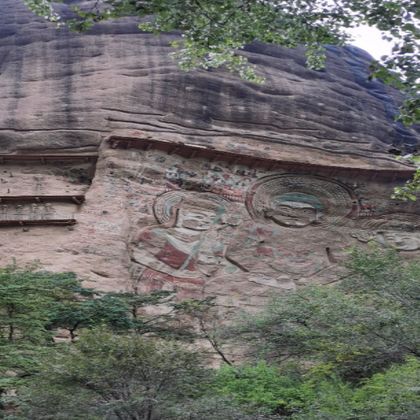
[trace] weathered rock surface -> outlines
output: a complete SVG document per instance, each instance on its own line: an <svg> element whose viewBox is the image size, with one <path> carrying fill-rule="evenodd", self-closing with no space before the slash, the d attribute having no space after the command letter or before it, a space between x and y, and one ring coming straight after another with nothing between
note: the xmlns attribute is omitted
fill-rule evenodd
<svg viewBox="0 0 420 420"><path fill-rule="evenodd" d="M392 147L412 151L420 142L417 133L392 121L398 107L398 95L377 81L366 81L370 56L355 48L329 48L326 72L306 70L302 52L257 44L250 46L245 53L267 79L265 86L254 86L222 71L182 73L169 56L171 35L160 37L139 33L134 22L107 22L82 35L56 29L31 15L18 0L0 0L0 154L20 157L14 160L2 158L0 196L10 200L1 206L0 265L8 264L13 256L21 263L38 259L46 269L75 271L93 286L106 290L177 288L180 297L215 295L224 307L258 306L275 291L291 289L312 282L327 283L338 279L347 246L373 241L416 258L420 252L420 205L392 202L389 198L394 184L408 178L413 169L394 160L388 152ZM69 217L77 219L76 226L30 226L55 218ZM56 203L50 196L67 196L67 203ZM23 228L9 225L14 220L22 220ZM95 162L88 156L99 152L95 173ZM78 202L78 195L86 195L86 203ZM25 195L25 204L14 204ZM51 154L66 155L52 160ZM41 155L24 161L29 155Z"/></svg>
<svg viewBox="0 0 420 420"><path fill-rule="evenodd" d="M227 144L248 140L253 143L275 144L287 160L333 162L346 166L368 164L393 165L387 153L392 144L414 146L416 142L414 135L392 121L397 106L390 92L378 81L368 82L366 78L370 57L356 48L331 48L326 73L306 70L302 52L257 44L248 48L247 54L268 82L260 87L245 83L230 75L217 72L181 73L170 57L169 36L156 37L140 33L133 22L106 22L87 34L76 34L54 28L31 15L19 0L1 0L2 12L0 19L0 108L1 148L6 152L25 149L97 148L103 134L117 128L133 128L151 131L160 137L207 144L217 139Z"/></svg>

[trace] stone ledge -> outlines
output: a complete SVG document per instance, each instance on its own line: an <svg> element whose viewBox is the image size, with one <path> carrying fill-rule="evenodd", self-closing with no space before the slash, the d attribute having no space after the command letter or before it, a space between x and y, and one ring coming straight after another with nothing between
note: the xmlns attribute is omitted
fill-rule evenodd
<svg viewBox="0 0 420 420"><path fill-rule="evenodd" d="M365 167L361 168L347 167L328 164L322 165L305 162L283 160L277 157L261 156L261 151L256 148L253 155L253 150L230 151L219 147L201 145L185 143L180 141L172 141L153 138L151 135L139 131L129 132L122 131L111 135L104 141L113 149L137 149L146 151L151 149L164 151L170 155L175 154L187 158L201 158L208 159L210 162L218 160L226 161L231 164L239 164L253 168L256 167L261 167L271 171L277 169L286 169L292 171L295 169L321 172L344 172L347 174L355 174L368 176L371 179L377 178L393 180L408 179L414 175L415 168L408 165L396 163L399 164L397 168L369 168Z"/></svg>

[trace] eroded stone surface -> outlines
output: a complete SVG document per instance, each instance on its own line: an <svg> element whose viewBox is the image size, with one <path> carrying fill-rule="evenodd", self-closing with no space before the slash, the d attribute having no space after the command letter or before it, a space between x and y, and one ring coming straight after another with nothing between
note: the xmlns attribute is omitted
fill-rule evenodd
<svg viewBox="0 0 420 420"><path fill-rule="evenodd" d="M420 251L420 228L419 203L400 203L389 200L392 182L375 178L376 173L357 175L328 168L311 173L304 167L293 172L280 166L272 170L262 167L253 168L221 159L191 158L148 147L149 150L114 148L106 140L101 147L95 177L91 186L86 191L86 200L75 215L78 223L69 230L59 227L32 227L25 232L18 228L5 228L1 230L0 262L4 265L13 254L20 262L38 259L48 270L75 270L92 286L105 290L122 290L134 288L146 292L156 289L177 290L179 299L217 296L217 302L229 312L241 307L255 308L261 306L272 294L312 283L329 283L337 280L343 272L342 262L346 259L348 247L375 241L381 246L394 247L409 257L418 258Z"/></svg>
<svg viewBox="0 0 420 420"><path fill-rule="evenodd" d="M221 144L233 148L239 145L262 144L284 160L358 167L370 165L397 167L387 152L394 145L413 148L417 141L413 132L393 122L396 106L395 96L378 81L367 81L367 70L370 60L367 54L355 48L330 48L326 72L317 72L306 69L302 52L257 44L247 48L246 54L266 78L266 84L261 87L242 82L236 77L218 72L181 73L169 56L171 36L157 37L139 32L134 21L103 23L87 34L74 34L64 30L56 31L52 26L30 15L20 0L1 0L0 33L0 148L7 152L24 149L85 150L98 148L102 134L118 128L135 128L153 132L156 137L200 144Z"/></svg>
<svg viewBox="0 0 420 420"><path fill-rule="evenodd" d="M99 151L94 179L89 162L59 164L52 162L22 163L5 161L0 167L0 195L86 195L86 202L80 205L60 204L55 212L71 212L78 224L70 227L1 227L0 232L0 265L4 265L16 258L18 263L39 260L44 268L54 271L75 271L91 286L104 290L127 290L177 289L179 298L213 296L228 311L241 307L257 308L273 294L311 283L328 283L339 279L348 247L374 241L385 247L394 247L412 259L420 255L420 203L398 203L389 199L393 186L410 176L411 168L395 161L387 152L392 147L414 148L418 141L416 133L393 123L397 96L377 81L367 82L368 56L359 50L330 48L327 71L319 73L305 69L302 52L260 45L250 46L246 53L268 80L263 87L247 84L230 75L213 72L181 73L168 56L170 36L155 37L139 33L133 23L105 23L86 35L58 32L29 14L19 0L0 0L3 12L0 17L0 154L51 153L82 154ZM109 133L122 128L111 139L126 138L150 142L137 148L104 139ZM32 206L25 208L25 217L44 218L47 210ZM206 147L205 157L190 145ZM10 209L1 207L1 218L9 217ZM162 149L156 143L169 145Z"/></svg>

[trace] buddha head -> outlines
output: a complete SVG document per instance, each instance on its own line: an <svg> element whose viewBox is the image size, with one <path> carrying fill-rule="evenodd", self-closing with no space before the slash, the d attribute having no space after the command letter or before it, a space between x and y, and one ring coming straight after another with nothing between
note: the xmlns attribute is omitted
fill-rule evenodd
<svg viewBox="0 0 420 420"><path fill-rule="evenodd" d="M160 223L169 224L175 227L198 231L205 231L217 224L223 223L227 207L229 202L223 198L211 193L186 193L178 191L171 191L158 197L155 203L154 210L156 218Z"/></svg>
<svg viewBox="0 0 420 420"><path fill-rule="evenodd" d="M254 219L262 221L269 221L288 228L302 228L313 225L324 226L342 223L343 219L351 214L353 207L353 197L347 187L334 180L318 176L294 174L274 174L263 177L251 184L246 193L245 202L250 216Z"/></svg>
<svg viewBox="0 0 420 420"><path fill-rule="evenodd" d="M220 222L225 211L224 207L221 206L208 200L193 200L187 198L181 202L178 211L176 226L188 229L202 231L208 230L215 224Z"/></svg>
<svg viewBox="0 0 420 420"><path fill-rule="evenodd" d="M299 228L318 223L323 213L323 208L322 204L317 197L307 194L295 192L290 192L274 197L273 198L270 204L270 208L266 209L264 213L266 218L270 219L281 226Z"/></svg>
<svg viewBox="0 0 420 420"><path fill-rule="evenodd" d="M382 245L402 251L414 251L420 249L420 232L392 231L377 231L375 240Z"/></svg>

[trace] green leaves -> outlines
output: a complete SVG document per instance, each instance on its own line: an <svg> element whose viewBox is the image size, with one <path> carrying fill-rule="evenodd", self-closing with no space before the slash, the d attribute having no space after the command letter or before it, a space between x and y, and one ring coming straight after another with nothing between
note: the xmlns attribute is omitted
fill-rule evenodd
<svg viewBox="0 0 420 420"><path fill-rule="evenodd" d="M45 361L45 365L37 379L24 392L23 418L116 418L130 419L167 418L159 415L166 407L181 401L200 395L211 376L203 366L199 355L187 350L177 343L142 337L134 334L116 335L102 329L97 329L82 335L80 340L70 348L65 349L55 357Z"/></svg>
<svg viewBox="0 0 420 420"><path fill-rule="evenodd" d="M138 295L134 293L101 293L82 287L81 282L73 273L53 273L39 270L34 266L22 267L10 266L0 270L0 405L8 390L23 384L36 374L47 359L54 356L59 348L53 339L58 331L67 330L70 341L75 341L80 331L84 329L102 326L116 333L132 332L136 334L150 334L162 336L175 336L184 335L189 337L187 327L171 325L175 308L160 315L150 316L140 315L141 307L164 304L169 306L171 293L163 291L145 295Z"/></svg>
<svg viewBox="0 0 420 420"><path fill-rule="evenodd" d="M59 24L61 17L55 12L50 0L24 0L25 5L34 13L54 23Z"/></svg>
<svg viewBox="0 0 420 420"><path fill-rule="evenodd" d="M418 385L420 374L420 364L417 358L409 358L402 364L392 366L384 372L378 373L367 379L357 388L352 387L335 377L310 376L301 384L302 405L297 407L296 414L291 417L300 420L315 419L339 419L348 420L359 419L363 420L380 419L415 419L420 408Z"/></svg>
<svg viewBox="0 0 420 420"><path fill-rule="evenodd" d="M232 398L238 403L243 406L249 406L248 410L265 409L270 413L274 413L291 414L290 408L298 406L301 401L302 396L299 388L301 383L299 379L283 373L277 368L269 365L263 362L260 362L255 365L245 365L237 367L228 366L224 366L218 370L213 386L216 393Z"/></svg>
<svg viewBox="0 0 420 420"><path fill-rule="evenodd" d="M354 409L360 419L381 418L401 418L414 419L418 414L420 407L419 391L418 387L420 376L420 363L418 359L412 357L407 359L406 363L400 366L395 365L385 372L376 374L368 380L358 389L354 392L353 401Z"/></svg>
<svg viewBox="0 0 420 420"><path fill-rule="evenodd" d="M248 323L242 325L239 330L243 338L254 343L255 348L267 359L280 361L286 359L305 360L309 363L331 363L336 374L353 381L370 375L396 361L400 361L408 354L419 356L420 324L417 309L417 300L419 293L420 266L416 263L404 264L393 254L383 254L375 252L369 254L355 251L351 265L351 276L340 285L331 287L313 286L276 297L259 316L249 318Z"/></svg>
<svg viewBox="0 0 420 420"><path fill-rule="evenodd" d="M36 343L40 343L50 340L52 336L47 327L57 302L74 299L75 294L81 291L80 283L72 273L52 273L37 271L30 267L21 269L14 266L0 269L0 342L30 341Z"/></svg>
<svg viewBox="0 0 420 420"><path fill-rule="evenodd" d="M75 300L77 295L92 295L91 290L82 288L79 281L73 273L51 273L39 270L30 266L22 268L15 266L10 266L0 270L0 398L4 398L3 390L12 389L39 369L43 355L50 352L53 344L53 332L50 327L52 321L59 306Z"/></svg>
<svg viewBox="0 0 420 420"><path fill-rule="evenodd" d="M369 252L354 250L349 266L349 275L340 284L332 286L313 286L276 297L261 314L249 316L247 322L240 324L237 339L254 345L255 365L235 366L224 366L218 373L215 384L216 392L233 399L245 407L263 407L270 413L295 419L341 419L345 420L383 418L415 418L419 408L418 380L420 376L420 323L418 311L418 298L420 291L420 266L417 262L406 263L393 252L384 253L375 249ZM261 356L272 364L261 363Z"/></svg>
<svg viewBox="0 0 420 420"><path fill-rule="evenodd" d="M404 201L416 201L419 194L420 188L420 168L418 168L415 173L412 179L408 180L403 186L395 187L393 192L392 198L396 199L400 199ZM416 158L419 159L418 155Z"/></svg>
<svg viewBox="0 0 420 420"><path fill-rule="evenodd" d="M228 420L329 419L416 418L419 409L417 384L420 373L418 346L419 328L418 307L420 264L403 262L395 253L354 251L348 266L350 275L338 285L309 287L276 297L260 315L252 315L239 329L238 346L254 345L259 351L260 359L254 364L225 365L218 370L207 369L201 354L172 339L177 334L166 334L171 328L171 311L197 320L201 328L198 337L207 337L217 351L214 332L205 321L216 304L212 298L172 303L167 291L144 296L127 293L96 295L89 289L83 289L73 274L60 274L10 267L0 271L0 303L2 335L0 365L0 388L3 406L14 408L9 418L100 419L104 418L181 420L224 419ZM58 327L71 329L84 327L73 342L52 344L52 329ZM139 308L162 303L171 308L169 316L141 317ZM16 328L10 338L8 326L14 319L3 310L13 303L16 307ZM39 335L23 333L30 327L39 331ZM26 309L30 299L38 304ZM261 361L261 356L272 363Z"/></svg>

